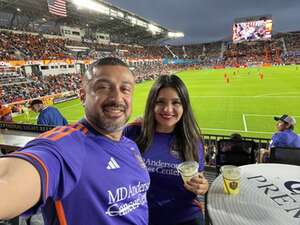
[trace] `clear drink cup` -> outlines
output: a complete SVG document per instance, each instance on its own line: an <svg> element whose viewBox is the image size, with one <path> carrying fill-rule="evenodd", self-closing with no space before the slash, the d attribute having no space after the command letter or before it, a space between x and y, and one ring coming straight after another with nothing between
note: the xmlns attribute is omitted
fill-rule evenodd
<svg viewBox="0 0 300 225"><path fill-rule="evenodd" d="M198 175L199 163L195 161L187 161L178 165L177 169L181 176L184 182L185 183L191 179L193 177Z"/></svg>
<svg viewBox="0 0 300 225"><path fill-rule="evenodd" d="M231 195L239 194L240 190L240 178L241 174L240 169L239 167L230 165L226 165L221 167L221 171L223 178L223 184L224 192L227 194L233 194Z"/></svg>

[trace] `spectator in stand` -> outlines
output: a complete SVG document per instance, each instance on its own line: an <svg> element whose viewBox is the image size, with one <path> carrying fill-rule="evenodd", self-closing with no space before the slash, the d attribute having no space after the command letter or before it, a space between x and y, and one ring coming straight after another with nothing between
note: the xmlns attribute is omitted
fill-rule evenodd
<svg viewBox="0 0 300 225"><path fill-rule="evenodd" d="M0 121L5 122L13 122L12 117L12 111L10 107L8 106L4 106L0 104Z"/></svg>
<svg viewBox="0 0 300 225"><path fill-rule="evenodd" d="M135 123L127 127L124 131L124 135L135 141L138 145L143 156L150 175L151 184L147 196L149 208L149 225L184 225L199 225L203 224L203 215L199 207L201 204L196 199L197 195L204 195L208 189L208 183L203 174L204 164L203 146L200 131L192 111L187 89L183 82L175 75L164 75L159 77L151 89L147 101L143 121ZM176 166L184 161L197 161L199 164L199 174L186 183L183 182L176 168Z"/></svg>
<svg viewBox="0 0 300 225"><path fill-rule="evenodd" d="M295 118L286 114L285 114L280 117L274 117L274 118L277 122L277 123L276 127L278 131L274 134L273 135L270 144L269 149L262 149L260 150L259 159L260 162L268 162L269 160L270 153L270 149L276 147L277 147L300 148L300 137L293 131L296 124L296 122Z"/></svg>
<svg viewBox="0 0 300 225"><path fill-rule="evenodd" d="M41 99L35 99L30 103L30 107L34 112L39 113L38 119L37 120L37 124L40 125L48 125L59 126L63 126L68 124L67 120L63 117L61 113L55 107L49 106L45 107Z"/></svg>
<svg viewBox="0 0 300 225"><path fill-rule="evenodd" d="M283 147L300 148L300 137L293 131L296 124L296 121L294 117L285 114L280 117L274 117L274 118L277 122L277 128L278 132L275 133L272 137L270 145L270 148L275 147Z"/></svg>
<svg viewBox="0 0 300 225"><path fill-rule="evenodd" d="M5 122L13 122L12 117L12 111L10 106L4 106L0 104L0 121Z"/></svg>

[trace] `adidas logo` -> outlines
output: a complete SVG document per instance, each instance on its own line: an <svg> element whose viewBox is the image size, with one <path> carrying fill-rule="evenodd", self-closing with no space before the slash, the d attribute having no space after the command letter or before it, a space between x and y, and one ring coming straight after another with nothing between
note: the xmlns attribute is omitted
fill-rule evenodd
<svg viewBox="0 0 300 225"><path fill-rule="evenodd" d="M108 164L106 168L109 170L116 169L120 168L119 164L117 163L113 157L111 157L109 162L108 163Z"/></svg>

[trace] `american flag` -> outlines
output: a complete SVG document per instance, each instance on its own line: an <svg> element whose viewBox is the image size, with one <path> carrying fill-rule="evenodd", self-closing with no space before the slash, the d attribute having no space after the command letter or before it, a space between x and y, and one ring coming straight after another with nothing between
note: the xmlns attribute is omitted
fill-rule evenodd
<svg viewBox="0 0 300 225"><path fill-rule="evenodd" d="M48 8L50 13L55 15L65 17L67 16L66 5L66 0L47 0L48 4Z"/></svg>

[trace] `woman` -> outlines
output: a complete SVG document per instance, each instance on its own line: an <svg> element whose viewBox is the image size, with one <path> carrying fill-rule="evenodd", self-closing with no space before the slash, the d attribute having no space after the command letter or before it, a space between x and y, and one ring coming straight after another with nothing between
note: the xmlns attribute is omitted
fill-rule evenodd
<svg viewBox="0 0 300 225"><path fill-rule="evenodd" d="M206 193L208 189L208 183L203 174L204 167L203 146L200 131L192 111L187 89L181 79L175 75L165 75L158 78L151 89L147 101L144 116L142 121L131 124L124 131L124 135L136 141L143 155L145 163L150 174L151 181L150 188L148 192L149 220L149 225L196 225L203 224L203 216L201 211L194 202L197 195L202 195ZM195 161L199 162L199 175L194 177L188 182L184 184L177 170L177 165L184 161Z"/></svg>

